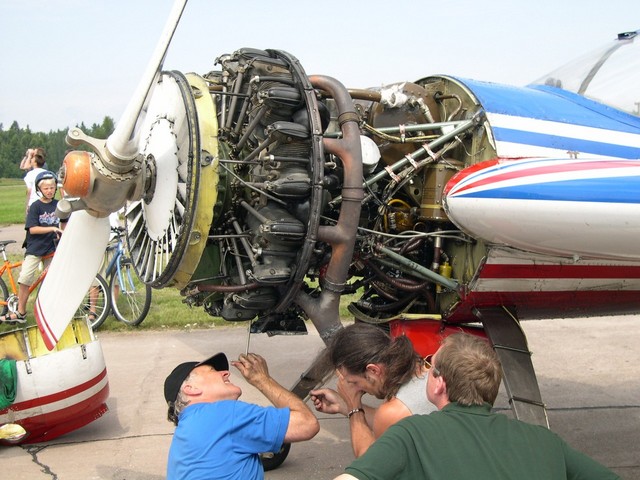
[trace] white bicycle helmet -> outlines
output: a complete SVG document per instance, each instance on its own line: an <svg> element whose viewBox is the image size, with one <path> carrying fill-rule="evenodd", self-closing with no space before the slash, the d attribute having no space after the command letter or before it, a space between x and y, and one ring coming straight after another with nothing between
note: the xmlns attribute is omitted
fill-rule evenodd
<svg viewBox="0 0 640 480"><path fill-rule="evenodd" d="M39 185L43 180L53 179L56 183L56 191L57 189L57 184L58 180L56 175L52 172L47 170L42 172L41 172L37 175L35 180L34 185L35 188L38 193L43 194L40 190Z"/></svg>

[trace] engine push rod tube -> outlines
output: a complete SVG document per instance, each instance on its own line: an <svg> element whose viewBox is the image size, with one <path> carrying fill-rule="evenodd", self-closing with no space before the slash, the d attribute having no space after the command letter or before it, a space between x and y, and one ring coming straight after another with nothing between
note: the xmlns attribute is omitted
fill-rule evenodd
<svg viewBox="0 0 640 480"><path fill-rule="evenodd" d="M415 160L422 155L430 150L433 151L442 146L450 140L463 133L475 126L480 122L483 115L480 111L470 119L458 125L455 129L448 133L443 135L431 142L425 147L421 147L411 154L412 159ZM385 169L367 180L364 184L364 186L369 186L377 182L389 173ZM409 162L409 158L403 157L403 158L391 166L392 171L396 171L403 167Z"/></svg>

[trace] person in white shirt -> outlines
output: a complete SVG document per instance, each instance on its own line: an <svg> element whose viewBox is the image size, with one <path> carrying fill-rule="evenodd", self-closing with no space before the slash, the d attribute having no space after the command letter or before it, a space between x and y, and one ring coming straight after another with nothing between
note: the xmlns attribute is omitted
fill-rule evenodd
<svg viewBox="0 0 640 480"><path fill-rule="evenodd" d="M32 166L32 169L28 171L24 178L27 190L26 197L26 213L28 211L29 206L39 199L37 191L34 187L35 180L39 173L46 171L44 167L46 154L43 148L28 149L31 155L30 161Z"/></svg>

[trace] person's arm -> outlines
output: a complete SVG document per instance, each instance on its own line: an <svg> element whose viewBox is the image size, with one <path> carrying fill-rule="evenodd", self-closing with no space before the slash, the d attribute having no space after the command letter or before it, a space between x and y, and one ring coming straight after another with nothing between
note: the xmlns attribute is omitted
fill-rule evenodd
<svg viewBox="0 0 640 480"><path fill-rule="evenodd" d="M351 409L348 408L344 399L339 393L332 389L328 388L323 388L310 391L310 397L317 411L329 414L336 414L338 413L347 416ZM371 421L374 417L377 409L363 404L360 408L364 409L368 421Z"/></svg>
<svg viewBox="0 0 640 480"><path fill-rule="evenodd" d="M25 184L26 188L26 194L25 207L28 214L29 206L29 202L31 195L35 178L33 176L33 171L28 171L23 180Z"/></svg>
<svg viewBox="0 0 640 480"><path fill-rule="evenodd" d="M31 194L31 188L27 187L26 194L26 201L25 203L26 207L26 212L28 212L29 208L29 202Z"/></svg>
<svg viewBox="0 0 640 480"><path fill-rule="evenodd" d="M359 409L362 411L353 413L349 419L352 447L356 457L362 455L377 437L369 426L371 424L375 424L378 409L362 404L359 400L351 401L352 405L360 405L353 408L349 408L344 398L337 392L328 388L310 391L311 398L317 411L324 413L333 414L339 413L346 416L355 408Z"/></svg>
<svg viewBox="0 0 640 480"><path fill-rule="evenodd" d="M339 395L344 399L347 407L347 412L353 412L349 418L352 448L356 458L364 454L370 446L375 440L374 432L371 427L377 412L377 408L372 407L362 404L363 391L359 390L339 376L337 386ZM361 411L354 412L356 409Z"/></svg>
<svg viewBox="0 0 640 480"><path fill-rule="evenodd" d="M366 409L365 412L360 412L352 414L349 420L352 447L355 457L357 458L363 455L374 442L375 438L373 431L367 421L366 414Z"/></svg>
<svg viewBox="0 0 640 480"><path fill-rule="evenodd" d="M246 355L241 354L238 361L231 362L249 383L255 387L277 408L290 408L290 418L284 440L286 442L297 442L310 439L318 433L320 427L317 418L304 402L297 396L277 383L269 374L265 359L259 355L252 353Z"/></svg>
<svg viewBox="0 0 640 480"><path fill-rule="evenodd" d="M357 478L349 474L345 474L347 473L343 474L342 474L337 477L334 478L334 480L358 480Z"/></svg>
<svg viewBox="0 0 640 480"><path fill-rule="evenodd" d="M562 446L566 465L567 478L576 478L588 480L621 480L618 475L593 459L569 446L566 442L558 437Z"/></svg>
<svg viewBox="0 0 640 480"><path fill-rule="evenodd" d="M33 150L32 149L28 149L21 161L20 164L19 168L26 171L31 170L31 163L33 154Z"/></svg>
<svg viewBox="0 0 640 480"><path fill-rule="evenodd" d="M376 439L380 437L389 427L404 418L411 415L411 412L403 402L396 398L393 399L382 404L377 410L373 422L373 432Z"/></svg>
<svg viewBox="0 0 640 480"><path fill-rule="evenodd" d="M63 231L59 228L55 226L33 226L29 228L29 233L33 235L39 235L51 233L55 233L59 235L61 235Z"/></svg>

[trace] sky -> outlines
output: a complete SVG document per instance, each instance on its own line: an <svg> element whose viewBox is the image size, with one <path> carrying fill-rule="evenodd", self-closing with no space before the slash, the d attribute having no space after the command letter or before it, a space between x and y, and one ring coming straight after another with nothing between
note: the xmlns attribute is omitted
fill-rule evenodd
<svg viewBox="0 0 640 480"><path fill-rule="evenodd" d="M378 0L235 0L229 3L212 0L189 0L164 62L164 69L203 74L216 69L215 58L244 47L284 50L298 58L308 75L319 74L335 77L349 88L364 88L404 81L414 81L430 75L444 74L523 86L580 55L603 46L621 32L640 30L640 3L636 0L439 0L399 0L383 2ZM81 124L101 123L106 115L118 121L149 61L173 4L173 0L0 0L0 123L6 131L15 120L21 128L47 132Z"/></svg>

